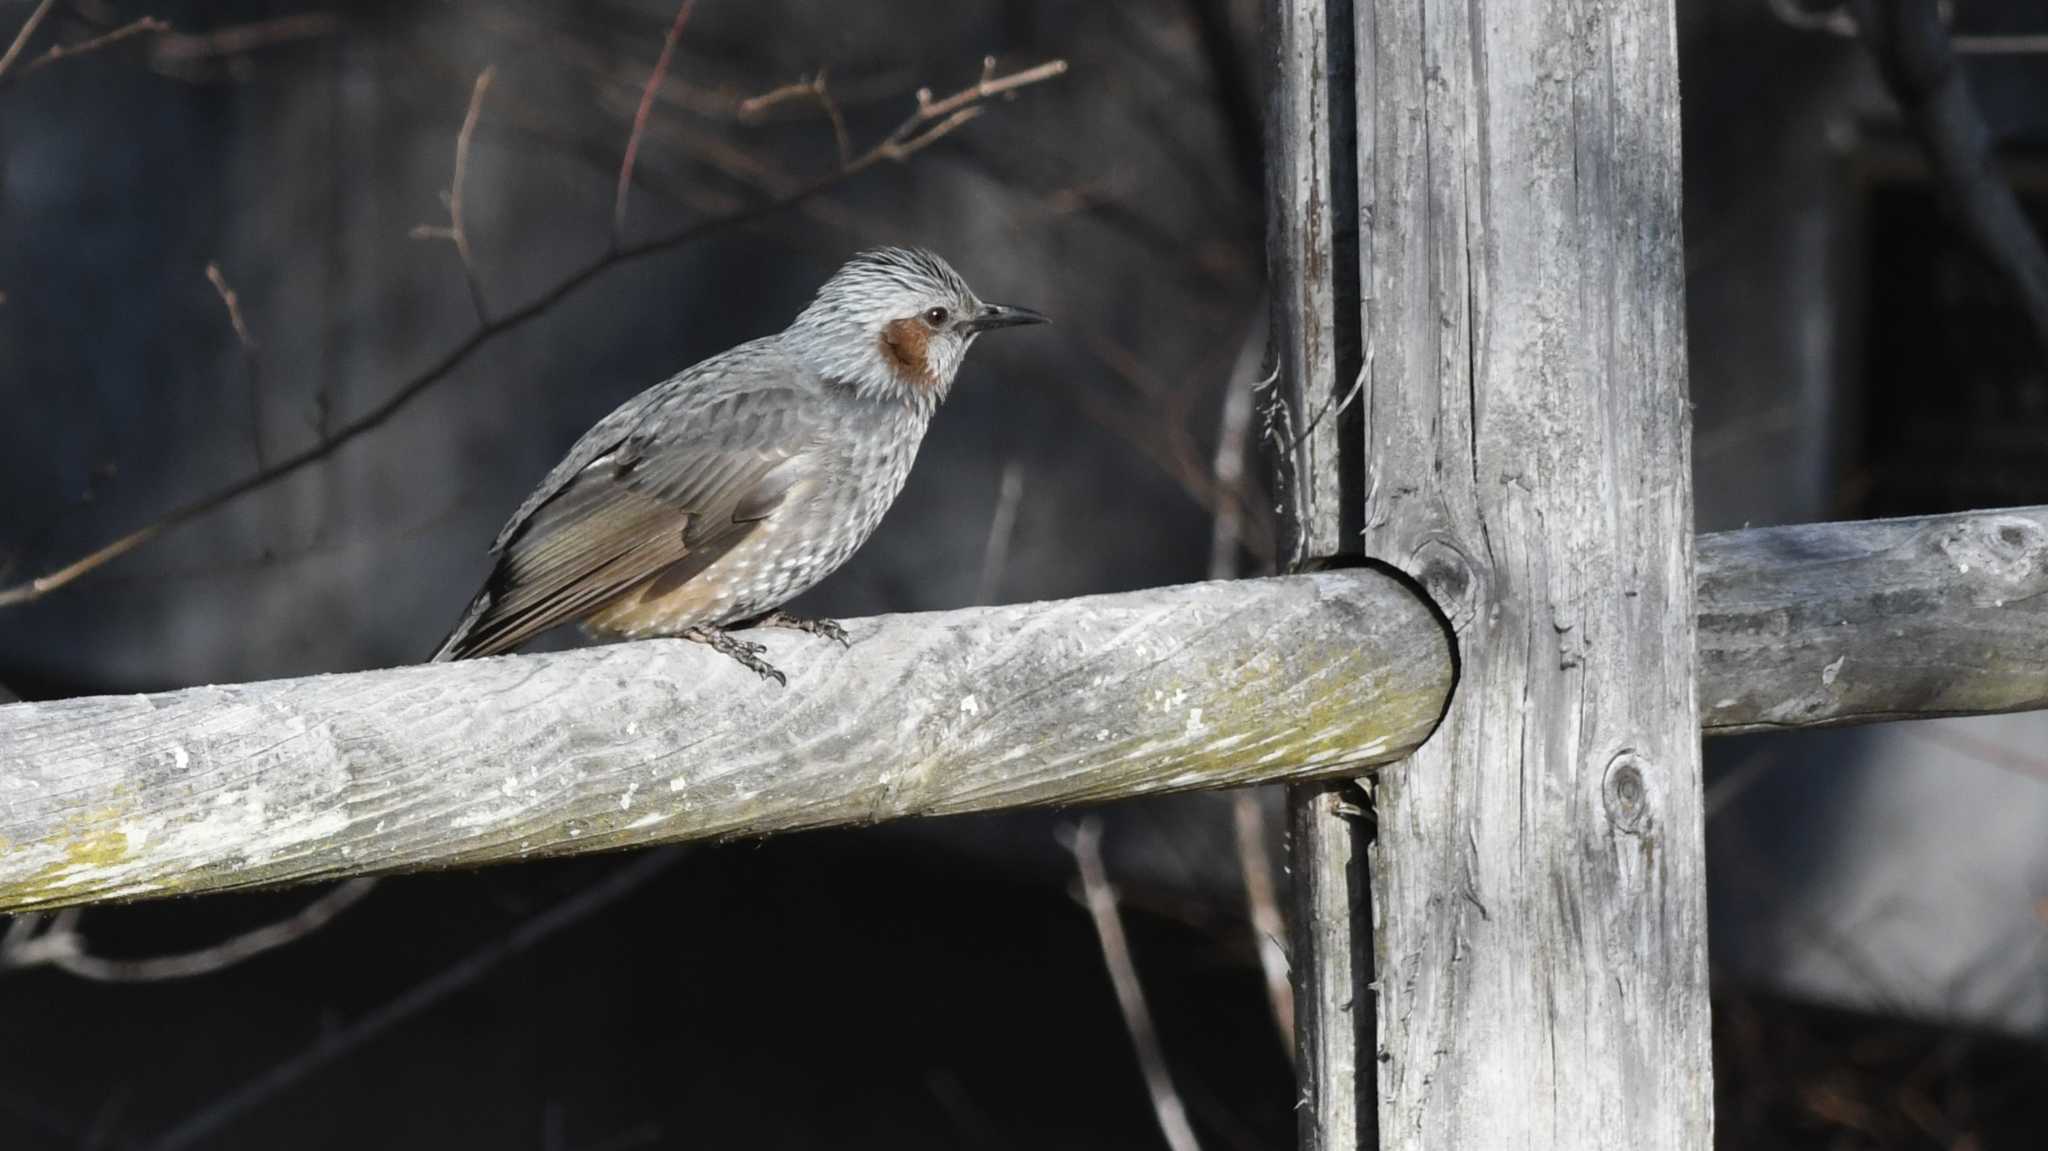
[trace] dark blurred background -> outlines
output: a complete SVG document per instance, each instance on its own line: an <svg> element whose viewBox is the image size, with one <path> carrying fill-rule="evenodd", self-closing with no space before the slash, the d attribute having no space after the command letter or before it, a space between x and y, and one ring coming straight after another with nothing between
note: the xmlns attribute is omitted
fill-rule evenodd
<svg viewBox="0 0 2048 1151"><path fill-rule="evenodd" d="M0 686L31 700L384 666L422 659L475 590L496 527L573 439L623 398L710 353L783 326L845 255L875 243L921 243L947 255L985 296L1041 307L1055 327L979 348L875 540L798 608L844 616L1076 595L1271 569L1273 527L1262 456L1227 430L1264 367L1258 0L701 0L683 30L638 151L625 242L696 230L668 252L614 267L481 348L386 421L291 474L34 603L0 610ZM96 982L41 964L0 971L0 1148L1130 1147L1161 1141L1060 833L1074 813L1031 813L392 880L292 946L183 982ZM0 94L0 585L42 573L245 475L332 440L478 330L477 305L445 228L456 141L479 72L494 69L469 149L463 201L471 268L488 316L507 317L607 251L620 153L676 7L668 1L320 4L57 1ZM1835 8L1799 0L1681 0L1690 342L1700 530L2048 502L2048 374L2010 287L1952 219L1883 82ZM2023 716L1721 741L1708 745L1719 1133L1727 1148L2034 1148L2048 1144L2048 716ZM1226 796L1109 807L1102 839L1167 1056L1205 1147L1292 1147L1294 1090L1245 901L1245 866L1279 869L1278 826L1247 847ZM1958 3L1965 74L2024 204L2048 218L2048 17L2037 0ZM1020 90L923 152L840 180L833 126L812 97L743 115L746 99L823 71L856 155L895 129L927 86L940 96L976 82L989 55L1000 74L1063 58L1067 74ZM178 954L292 914L317 893L299 891L94 910L65 925L105 958ZM38 58L150 17L166 22L74 58ZM0 46L39 5L0 0ZM253 348L238 340L221 291L232 290Z"/></svg>

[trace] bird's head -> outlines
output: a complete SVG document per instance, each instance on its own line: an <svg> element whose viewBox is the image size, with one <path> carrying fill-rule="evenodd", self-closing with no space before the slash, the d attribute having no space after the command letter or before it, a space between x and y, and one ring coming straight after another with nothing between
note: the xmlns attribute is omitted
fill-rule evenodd
<svg viewBox="0 0 2048 1151"><path fill-rule="evenodd" d="M797 352L822 374L875 398L896 399L927 412L946 396L967 351L980 333L997 328L1045 322L1045 317L1028 309L984 303L943 259L925 250L888 247L868 250L853 257L826 282L789 330Z"/></svg>

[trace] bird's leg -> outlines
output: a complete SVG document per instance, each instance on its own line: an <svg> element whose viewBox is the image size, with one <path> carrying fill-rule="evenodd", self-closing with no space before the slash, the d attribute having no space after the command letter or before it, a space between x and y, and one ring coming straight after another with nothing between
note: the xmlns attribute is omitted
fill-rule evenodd
<svg viewBox="0 0 2048 1151"><path fill-rule="evenodd" d="M723 628L712 626L691 627L679 633L680 637L704 644L738 662L743 666L767 679L772 679L780 686L787 687L786 675L760 657L767 647L738 638Z"/></svg>
<svg viewBox="0 0 2048 1151"><path fill-rule="evenodd" d="M809 619L795 617L777 609L757 619L753 626L786 628L801 631L835 641L845 647L850 647L850 641L845 630L840 624L828 619Z"/></svg>

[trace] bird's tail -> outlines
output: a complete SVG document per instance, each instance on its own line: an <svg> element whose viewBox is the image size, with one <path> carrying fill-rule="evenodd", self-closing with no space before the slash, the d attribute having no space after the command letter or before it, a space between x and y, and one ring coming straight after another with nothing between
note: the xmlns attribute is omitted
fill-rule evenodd
<svg viewBox="0 0 2048 1151"><path fill-rule="evenodd" d="M472 634L488 610L492 599L489 589L485 589L476 595L461 619L438 646L428 662L450 662L467 658L476 653L471 642Z"/></svg>

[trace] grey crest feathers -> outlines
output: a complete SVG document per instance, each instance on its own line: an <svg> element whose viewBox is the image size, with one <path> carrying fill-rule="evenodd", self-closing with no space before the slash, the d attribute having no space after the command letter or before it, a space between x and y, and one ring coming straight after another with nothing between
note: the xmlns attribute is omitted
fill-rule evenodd
<svg viewBox="0 0 2048 1151"><path fill-rule="evenodd" d="M488 581L433 658L439 661L502 653L557 625L576 620L616 635L667 634L743 621L780 606L836 568L865 540L900 490L929 421L977 334L991 328L1043 321L1035 312L983 303L943 259L921 249L880 248L858 254L830 278L787 330L722 352L629 399L586 433L510 518L491 549L496 562Z"/></svg>

